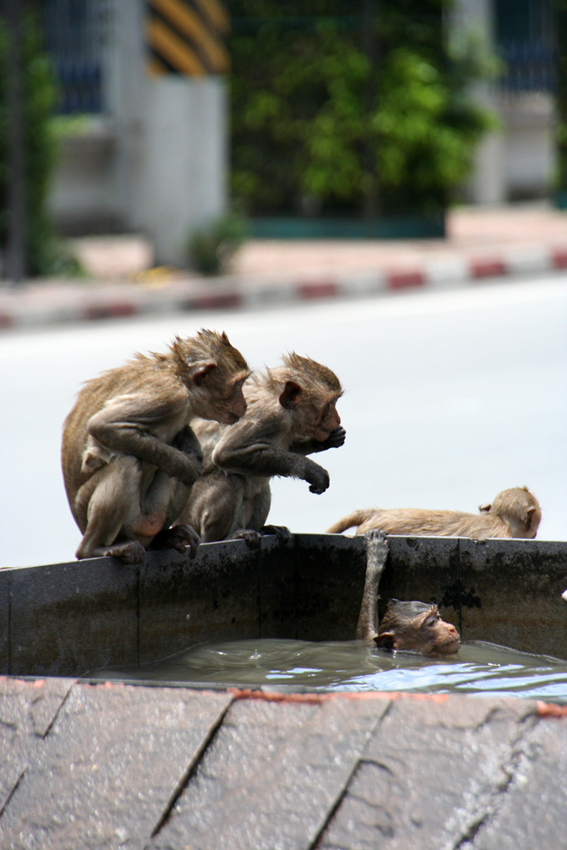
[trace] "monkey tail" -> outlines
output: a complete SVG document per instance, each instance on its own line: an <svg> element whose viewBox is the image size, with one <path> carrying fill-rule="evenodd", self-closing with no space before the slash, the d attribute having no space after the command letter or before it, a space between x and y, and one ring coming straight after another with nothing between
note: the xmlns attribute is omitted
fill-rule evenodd
<svg viewBox="0 0 567 850"><path fill-rule="evenodd" d="M361 525L365 521L374 513L374 509L360 509L342 518L327 529L327 533L340 533L352 527Z"/></svg>

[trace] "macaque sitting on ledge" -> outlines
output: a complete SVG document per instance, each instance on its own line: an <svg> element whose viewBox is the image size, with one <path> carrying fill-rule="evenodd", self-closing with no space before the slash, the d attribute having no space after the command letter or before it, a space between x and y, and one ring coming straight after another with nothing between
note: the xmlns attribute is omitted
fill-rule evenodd
<svg viewBox="0 0 567 850"><path fill-rule="evenodd" d="M480 515L454 511L421 509L380 509L372 508L358 510L338 521L328 529L328 533L339 533L358 525L356 534L360 535L372 529L379 529L390 535L425 536L464 537L480 540L490 538L535 538L541 518L541 510L538 502L527 487L510 489L500 492L491 504L479 506Z"/></svg>
<svg viewBox="0 0 567 850"><path fill-rule="evenodd" d="M356 631L356 638L368 644L391 650L405 650L427 655L446 655L458 652L460 645L459 634L453 625L441 620L437 605L414 601L405 602L394 599L390 600L385 614L379 627L377 608L379 582L387 559L388 545L383 532L371 529L366 535L367 565L363 598Z"/></svg>

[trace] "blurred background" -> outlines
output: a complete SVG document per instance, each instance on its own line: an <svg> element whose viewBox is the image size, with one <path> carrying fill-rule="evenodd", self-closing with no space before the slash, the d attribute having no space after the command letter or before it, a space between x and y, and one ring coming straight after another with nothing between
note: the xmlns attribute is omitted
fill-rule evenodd
<svg viewBox="0 0 567 850"><path fill-rule="evenodd" d="M81 382L123 361L135 350L162 349L175 333L190 334L203 325L226 330L254 368L275 364L281 353L293 348L333 367L348 389L340 408L348 436L344 449L324 456L333 482L327 494L315 498L301 482L275 481L271 521L317 533L357 506L476 509L503 489L527 484L543 502L542 538L567 540L567 333L567 0L6 0L0 25L0 435L2 566L71 559L79 537L67 506L59 468L60 430ZM331 275L337 268L352 276L349 302L300 304L210 313L167 306L171 286L206 285L211 293L235 279L242 290L256 278L315 277L321 293L334 291ZM63 309L79 291L93 299L102 292L152 292L155 316L75 324ZM410 288L370 297L368 286L357 289L357 275L385 274L407 265L397 284ZM412 292L423 258L435 261L440 291ZM471 260L480 286L454 292ZM110 315L92 304L81 319ZM41 322L51 298L55 304L47 328ZM116 312L133 312L123 299ZM497 279L505 267L512 279Z"/></svg>
<svg viewBox="0 0 567 850"><path fill-rule="evenodd" d="M225 244L225 255L244 232L253 237L442 237L447 231L447 210L456 203L492 204L548 198L562 207L567 203L567 12L564 0L214 0L12 0L6 4L0 43L2 131L0 141L0 239L5 277L78 272L78 267L54 237L115 233L144 234L150 255L137 261L208 270L207 240Z"/></svg>

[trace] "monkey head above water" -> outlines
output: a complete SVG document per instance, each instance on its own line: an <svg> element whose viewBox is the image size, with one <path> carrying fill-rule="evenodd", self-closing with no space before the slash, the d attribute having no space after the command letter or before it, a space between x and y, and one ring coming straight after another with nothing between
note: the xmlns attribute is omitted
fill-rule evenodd
<svg viewBox="0 0 567 850"><path fill-rule="evenodd" d="M371 529L380 529L391 535L463 537L481 540L491 538L535 538L541 518L541 509L535 496L525 487L508 489L499 493L491 504L479 506L480 515L457 511L401 508L397 509L384 509L372 508L358 510L336 522L328 529L328 533L339 533L357 525L356 534L362 534Z"/></svg>
<svg viewBox="0 0 567 850"><path fill-rule="evenodd" d="M411 651L426 655L440 654L445 655L457 653L460 645L459 634L453 625L442 620L436 605L415 601L402 602L395 599L389 601L386 612L379 627L377 607L379 583L385 566L388 554L388 545L383 532L378 530L372 530L365 533L367 560L364 591L357 627L356 638L368 644L387 649Z"/></svg>
<svg viewBox="0 0 567 850"><path fill-rule="evenodd" d="M390 599L385 613L379 627L378 633L373 642L379 647L392 650L403 650L417 652L424 655L439 654L453 654L458 652L460 644L458 633L454 626L441 619L437 605L414 601L400 601L396 599Z"/></svg>
<svg viewBox="0 0 567 850"><path fill-rule="evenodd" d="M65 487L72 513L83 535L75 556L80 559L110 554L129 563L142 563L146 547L158 545L184 551L187 544L194 556L199 540L197 533L189 526L170 527L185 506L192 486L202 473L202 449L189 424L196 416L225 424L237 422L247 410L242 387L250 373L244 357L230 343L225 334L203 329L195 337L183 339L176 337L165 353L139 354L123 365L105 372L85 384L64 424L62 447L62 465Z"/></svg>

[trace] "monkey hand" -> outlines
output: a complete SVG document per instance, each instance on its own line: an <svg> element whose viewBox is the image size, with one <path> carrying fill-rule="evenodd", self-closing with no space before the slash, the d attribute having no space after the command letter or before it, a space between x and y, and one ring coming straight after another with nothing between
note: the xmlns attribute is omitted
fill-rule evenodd
<svg viewBox="0 0 567 850"><path fill-rule="evenodd" d="M173 447L193 458L195 462L201 465L203 461L203 456L202 449L197 437L194 432L189 426L185 426L175 437L172 443Z"/></svg>
<svg viewBox="0 0 567 850"><path fill-rule="evenodd" d="M328 473L324 468L312 463L306 471L305 480L310 484L309 491L316 494L321 494L327 490L330 484L330 478Z"/></svg>
<svg viewBox="0 0 567 850"><path fill-rule="evenodd" d="M346 437L346 431L341 425L330 432L329 437L325 441L321 443L321 450L325 450L331 448L340 447L344 444Z"/></svg>
<svg viewBox="0 0 567 850"><path fill-rule="evenodd" d="M381 571L385 565L389 549L388 543L384 531L377 529L371 529L365 533L365 539L368 567L372 569Z"/></svg>

